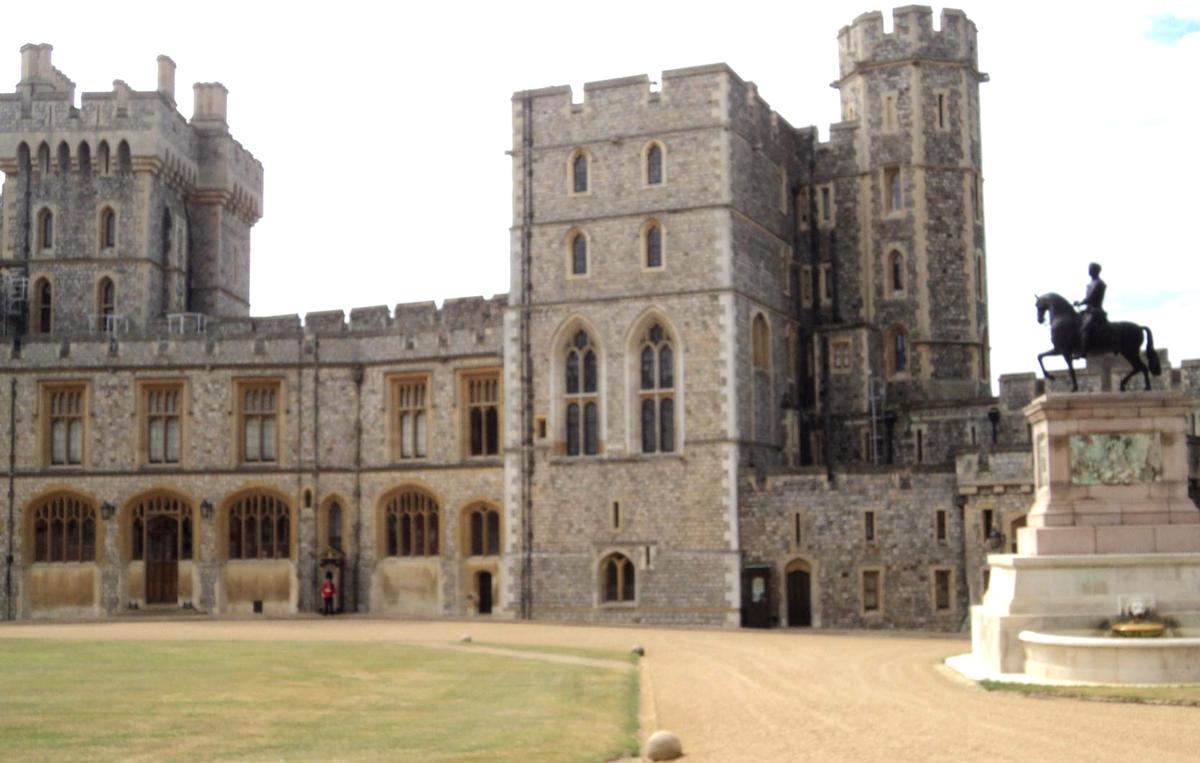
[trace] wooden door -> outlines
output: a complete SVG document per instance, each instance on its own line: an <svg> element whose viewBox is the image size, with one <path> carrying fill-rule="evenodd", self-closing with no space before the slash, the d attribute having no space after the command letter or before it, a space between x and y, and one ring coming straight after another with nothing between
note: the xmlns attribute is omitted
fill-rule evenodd
<svg viewBox="0 0 1200 763"><path fill-rule="evenodd" d="M743 627L766 628L771 627L771 613L769 587L770 583L770 569L765 567L757 567L744 570L743 597Z"/></svg>
<svg viewBox="0 0 1200 763"><path fill-rule="evenodd" d="M150 519L146 530L147 540L146 546L145 583L147 604L178 603L178 569L179 523L173 516L157 516Z"/></svg>
<svg viewBox="0 0 1200 763"><path fill-rule="evenodd" d="M794 570L787 573L788 623L789 627L806 627L812 625L811 596L811 581L810 572L803 570Z"/></svg>
<svg viewBox="0 0 1200 763"><path fill-rule="evenodd" d="M477 593L478 613L482 615L492 613L492 583L493 577L490 572L479 572L477 576Z"/></svg>

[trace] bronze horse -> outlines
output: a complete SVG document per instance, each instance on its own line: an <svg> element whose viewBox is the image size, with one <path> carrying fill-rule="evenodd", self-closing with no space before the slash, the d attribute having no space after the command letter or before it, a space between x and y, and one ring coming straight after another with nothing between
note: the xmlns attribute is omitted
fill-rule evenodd
<svg viewBox="0 0 1200 763"><path fill-rule="evenodd" d="M1132 370L1122 378L1120 389L1125 390L1127 382L1139 372L1143 374L1146 391L1151 389L1149 375L1161 376L1161 365L1153 344L1153 336L1150 328L1130 322L1110 322L1098 327L1087 353L1100 354L1109 352L1123 356L1132 365ZM1036 298L1038 324L1044 323L1048 311L1050 318L1050 326L1053 349L1038 355L1039 364L1047 381L1054 378L1044 367L1043 358L1050 355L1061 355L1067 364L1074 392L1079 390L1072 362L1076 358L1084 357L1081 330L1082 318L1069 301L1056 293L1047 293ZM1142 362L1140 350L1144 333L1145 337L1147 363Z"/></svg>

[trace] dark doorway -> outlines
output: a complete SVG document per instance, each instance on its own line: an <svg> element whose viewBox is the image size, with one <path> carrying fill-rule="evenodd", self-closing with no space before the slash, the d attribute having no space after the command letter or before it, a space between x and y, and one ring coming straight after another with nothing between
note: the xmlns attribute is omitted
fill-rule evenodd
<svg viewBox="0 0 1200 763"><path fill-rule="evenodd" d="M807 627L812 625L811 588L811 575L807 569L789 569L787 573L787 595L788 627Z"/></svg>
<svg viewBox="0 0 1200 763"><path fill-rule="evenodd" d="M493 577L491 573L486 571L478 573L476 578L477 582L477 608L478 614L484 615L492 613L492 583Z"/></svg>
<svg viewBox="0 0 1200 763"><path fill-rule="evenodd" d="M768 628L771 624L770 620L771 612L769 591L770 587L770 567L755 567L744 570L743 599L743 627Z"/></svg>
<svg viewBox="0 0 1200 763"><path fill-rule="evenodd" d="M150 518L146 529L147 545L145 574L146 604L178 603L178 572L179 524L175 517L161 515Z"/></svg>

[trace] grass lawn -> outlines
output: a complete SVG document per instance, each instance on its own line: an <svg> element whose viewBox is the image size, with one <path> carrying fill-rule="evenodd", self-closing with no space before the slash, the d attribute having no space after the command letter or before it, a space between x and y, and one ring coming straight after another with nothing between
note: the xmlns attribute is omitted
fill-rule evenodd
<svg viewBox="0 0 1200 763"><path fill-rule="evenodd" d="M989 691L1008 691L1041 698L1059 697L1103 701L1194 706L1200 706L1200 684L1155 687L1139 686L1054 686L1033 684L1011 683L984 680L979 683Z"/></svg>
<svg viewBox="0 0 1200 763"><path fill-rule="evenodd" d="M220 642L4 640L0 642L0 756L12 760L286 760L511 761L602 761L637 751L637 673L484 654L379 643ZM614 651L603 656L624 662L628 656Z"/></svg>

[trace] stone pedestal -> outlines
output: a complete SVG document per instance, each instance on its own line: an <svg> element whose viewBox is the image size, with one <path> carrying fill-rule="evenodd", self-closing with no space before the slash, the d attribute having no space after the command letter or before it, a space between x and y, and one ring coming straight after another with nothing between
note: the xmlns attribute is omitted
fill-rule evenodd
<svg viewBox="0 0 1200 763"><path fill-rule="evenodd" d="M1024 411L1032 427L1036 494L1025 527L1018 531L1018 554L989 556L990 580L982 604L972 608L972 653L977 663L994 673L1026 673L1026 650L1019 635L1023 631L1047 632L1088 631L1104 620L1118 618L1135 600L1189 625L1200 623L1200 513L1187 495L1186 420L1192 399L1178 392L1053 394L1036 399Z"/></svg>

